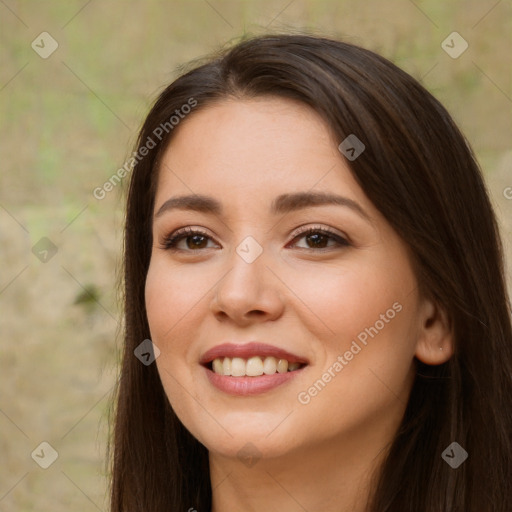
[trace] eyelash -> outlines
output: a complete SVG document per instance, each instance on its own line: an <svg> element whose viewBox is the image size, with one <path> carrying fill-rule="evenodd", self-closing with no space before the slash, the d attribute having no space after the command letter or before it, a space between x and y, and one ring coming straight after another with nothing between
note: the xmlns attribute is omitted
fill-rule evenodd
<svg viewBox="0 0 512 512"><path fill-rule="evenodd" d="M165 250L176 252L197 252L202 250L200 249L193 250L187 249L179 249L175 246L182 240L194 235L199 235L211 239L210 235L200 229L187 227L178 230L168 235L163 238L161 248ZM334 232L322 227L309 227L295 234L293 241L299 238L302 238L310 234L316 233L314 234L320 233L327 236L336 242L339 248L343 247L347 247L351 245L347 240ZM327 247L318 249L312 248L299 248L306 251L321 252L331 251L333 247Z"/></svg>

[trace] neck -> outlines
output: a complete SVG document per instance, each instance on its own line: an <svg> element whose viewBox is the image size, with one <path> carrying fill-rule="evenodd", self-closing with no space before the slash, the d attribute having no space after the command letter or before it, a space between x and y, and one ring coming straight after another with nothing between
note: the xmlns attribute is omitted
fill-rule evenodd
<svg viewBox="0 0 512 512"><path fill-rule="evenodd" d="M254 459L251 464L210 452L210 470L212 489L212 512L237 512L241 510L248 512L274 511L285 512L301 512L312 510L321 510L325 512L364 512L371 492L371 480L374 473L380 466L387 451L384 449L390 441L390 436L375 436L375 430L372 435L357 433L350 439L333 439L306 448L302 447L281 457Z"/></svg>

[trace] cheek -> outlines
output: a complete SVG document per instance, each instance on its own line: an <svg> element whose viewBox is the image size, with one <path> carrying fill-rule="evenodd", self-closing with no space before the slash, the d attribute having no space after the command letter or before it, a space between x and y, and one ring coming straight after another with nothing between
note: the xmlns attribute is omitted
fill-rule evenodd
<svg viewBox="0 0 512 512"><path fill-rule="evenodd" d="M160 356L155 360L166 393L176 413L183 415L186 408L187 393L183 394L183 388L193 390L194 388L191 378L191 370L197 362L199 356L197 345L190 341L198 337L205 306L206 294L211 285L205 284L205 278L198 272L185 271L176 268L163 257L157 255L151 262L146 281L145 293L147 314L151 339L160 350Z"/></svg>
<svg viewBox="0 0 512 512"><path fill-rule="evenodd" d="M198 272L184 272L176 268L163 258L157 256L152 259L146 280L145 293L147 316L152 340L160 350L160 355L155 361L166 394L173 409L183 423L188 427L193 426L193 418L201 416L201 410L194 410L195 402L189 393L194 394L194 385L190 372L191 364L197 364L197 353L193 351L194 344L190 343L201 322L200 317L205 315L200 302L211 285L207 285Z"/></svg>
<svg viewBox="0 0 512 512"><path fill-rule="evenodd" d="M310 377L297 400L305 406L305 418L314 418L327 408L332 411L328 422L335 431L341 424L362 421L366 418L373 418L391 405L400 405L396 398L409 389L414 351L416 303L415 277L405 264L400 274L383 263L381 258L380 262L361 261L361 265L354 265L345 271L327 269L316 275L304 272L296 283L295 293L308 305L309 313L302 318L303 323L309 322L309 329L319 337L322 354L318 360L320 365ZM347 406L351 412L347 415Z"/></svg>
<svg viewBox="0 0 512 512"><path fill-rule="evenodd" d="M194 308L198 309L205 306L200 300L206 300L205 294L212 287L200 272L174 267L162 257L153 257L148 272L145 289L146 308L150 329L154 342L158 344L160 349L176 349L174 342L172 347L166 347L166 340L178 340L180 331L183 332L183 326L191 321L194 316Z"/></svg>
<svg viewBox="0 0 512 512"><path fill-rule="evenodd" d="M390 323L396 323L395 318L400 316L396 310L401 309L411 299L410 291L414 286L413 276L404 270L403 274L397 275L396 269L391 270L383 265L382 261L373 261L369 258L362 258L357 262L350 261L344 266L325 266L318 272L305 269L301 271L294 269L294 273L286 279L293 284L293 291L297 297L306 307L302 321L308 323L309 329L320 337L324 343L329 342L328 349L341 352L348 349L352 340L362 333L361 338L364 339L364 332L377 323L377 330L389 330Z"/></svg>

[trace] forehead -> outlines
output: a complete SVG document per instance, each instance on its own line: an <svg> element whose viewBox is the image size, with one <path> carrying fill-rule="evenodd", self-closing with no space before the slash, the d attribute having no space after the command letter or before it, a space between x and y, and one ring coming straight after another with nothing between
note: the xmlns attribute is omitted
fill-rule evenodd
<svg viewBox="0 0 512 512"><path fill-rule="evenodd" d="M243 100L233 99L225 100L196 111L182 122L163 155L159 171L156 205L171 194L193 193L214 195L227 202L246 202L256 198L267 199L286 192L312 190L331 191L335 190L363 201L365 196L353 177L346 163L338 150L338 143L328 126L318 113L308 106L297 101L274 97L261 97Z"/></svg>

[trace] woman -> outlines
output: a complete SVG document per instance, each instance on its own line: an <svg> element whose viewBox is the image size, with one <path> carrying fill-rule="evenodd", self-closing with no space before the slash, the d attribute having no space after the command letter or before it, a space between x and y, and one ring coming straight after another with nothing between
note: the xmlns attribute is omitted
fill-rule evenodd
<svg viewBox="0 0 512 512"><path fill-rule="evenodd" d="M182 75L164 90L149 113L140 132L128 197L125 238L125 343L113 441L112 511L282 511L453 512L509 511L512 498L512 338L509 300L504 282L502 249L497 225L479 169L470 148L444 108L417 81L380 56L351 44L309 35L268 35L245 40Z"/></svg>

